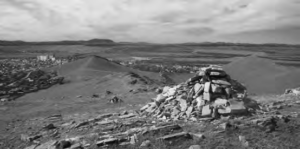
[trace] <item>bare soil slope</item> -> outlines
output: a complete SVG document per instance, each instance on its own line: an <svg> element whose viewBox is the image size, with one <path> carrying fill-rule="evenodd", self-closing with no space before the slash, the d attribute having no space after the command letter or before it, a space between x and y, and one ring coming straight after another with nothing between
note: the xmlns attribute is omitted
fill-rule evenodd
<svg viewBox="0 0 300 149"><path fill-rule="evenodd" d="M300 70L296 69L297 68L291 69L287 67L276 65L273 61L252 55L248 57L237 60L229 64L224 66L225 71L233 78L243 83L248 89L249 93L262 94L282 94L287 88L291 88L296 87L300 85Z"/></svg>
<svg viewBox="0 0 300 149"><path fill-rule="evenodd" d="M112 62L104 58L97 56L90 56L85 58L84 58L55 68L58 71L59 75L65 76L69 76L73 78L92 77L99 76L97 77L102 77L109 74L116 72L126 72L130 71L129 69L118 64Z"/></svg>
<svg viewBox="0 0 300 149"><path fill-rule="evenodd" d="M112 62L104 58L96 56L91 56L50 69L58 71L59 75L64 76L67 80L65 84L54 86L46 90L40 90L40 91L28 94L14 101L8 103L2 107L4 109L1 114L0 119L7 120L16 117L32 117L45 114L54 113L67 113L77 111L89 111L106 110L124 106L144 103L155 96L153 92L145 92L150 90L157 85L155 81L159 79L159 74L148 72L137 71ZM109 104L108 101L114 94L124 101L124 103L115 105L113 104ZM106 90L112 92L109 96L106 94ZM95 95L98 97L93 97Z"/></svg>

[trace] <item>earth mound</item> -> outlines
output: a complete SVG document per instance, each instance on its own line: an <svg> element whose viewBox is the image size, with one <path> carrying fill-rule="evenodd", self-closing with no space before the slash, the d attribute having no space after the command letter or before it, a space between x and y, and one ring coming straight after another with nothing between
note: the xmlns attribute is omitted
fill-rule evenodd
<svg viewBox="0 0 300 149"><path fill-rule="evenodd" d="M60 66L57 70L59 74L59 75L66 76L74 75L77 76L104 76L110 74L114 72L127 72L130 70L129 69L118 64L110 61L104 58L97 56L91 56Z"/></svg>
<svg viewBox="0 0 300 149"><path fill-rule="evenodd" d="M247 87L249 93L262 94L283 94L286 88L296 87L300 85L299 80L300 82L300 70L292 70L282 66L276 65L273 61L252 55L248 57L237 60L223 67L226 72L231 76L236 79Z"/></svg>

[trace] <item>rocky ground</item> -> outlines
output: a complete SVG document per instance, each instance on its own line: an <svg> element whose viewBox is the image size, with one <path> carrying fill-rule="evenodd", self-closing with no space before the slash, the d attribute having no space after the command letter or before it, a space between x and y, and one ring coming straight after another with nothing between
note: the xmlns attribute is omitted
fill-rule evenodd
<svg viewBox="0 0 300 149"><path fill-rule="evenodd" d="M299 97L283 95L285 96L278 96L277 100L273 99L265 103L256 103L252 110L247 115L222 117L218 119L208 118L201 118L194 121L181 120L173 121L144 116L140 116L138 111L134 111L130 110L117 113L103 113L99 111L99 114L84 113L69 115L50 115L46 117L38 117L26 120L16 120L10 123L6 127L6 132L1 137L1 148L6 149L24 148L28 149L65 148L75 149L84 148L176 148L180 149L187 148L265 148L297 148L300 144L298 140L300 123L299 110L294 110L300 107Z"/></svg>
<svg viewBox="0 0 300 149"><path fill-rule="evenodd" d="M222 75L222 77L213 77L208 80L197 83L198 77L187 82L188 86L179 86L168 87L166 92L157 87L148 76L153 77L153 74L139 73L127 73L125 68L94 57L86 62L80 61L67 66L73 71L67 71L67 67L60 67L62 73L76 75L75 79L66 84L53 87L43 91L26 95L15 101L0 103L1 114L0 118L0 149L68 149L120 148L152 148L157 149L172 148L185 149L214 148L221 149L226 148L230 149L253 148L276 148L283 149L290 148L294 149L299 147L300 119L300 98L294 90L289 91L287 95L268 95L250 96L237 99L244 104L246 112L234 114L230 112L212 117L212 113L203 116L203 108L199 101L206 100L211 101L207 93L211 93L213 98L216 94L230 102L230 92L225 92L230 88L224 81L234 85L231 79ZM156 95L164 98L153 98L150 113L140 109ZM182 95L188 91L193 90L198 86L199 88L193 92L192 97L188 95L186 99ZM179 109L178 118L167 116L169 112L173 112ZM97 79L96 75L114 71L115 72ZM207 82L211 82L211 90L204 89ZM218 100L204 104L209 107ZM80 64L85 64L79 69L75 69ZM202 113L198 115L190 114L193 112ZM223 79L223 82L218 84L218 79ZM93 74L92 79L85 77ZM107 63L112 66L107 68ZM180 102L170 102L176 100ZM161 116L161 112L166 113Z"/></svg>

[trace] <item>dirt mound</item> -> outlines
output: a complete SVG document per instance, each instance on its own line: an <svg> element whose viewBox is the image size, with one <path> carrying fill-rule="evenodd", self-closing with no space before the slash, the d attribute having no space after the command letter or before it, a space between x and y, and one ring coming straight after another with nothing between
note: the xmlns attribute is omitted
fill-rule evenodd
<svg viewBox="0 0 300 149"><path fill-rule="evenodd" d="M74 75L77 76L106 76L104 75L110 74L114 72L127 72L130 70L129 69L118 64L110 61L104 58L97 56L90 56L85 58L69 63L68 63L57 68L59 75L66 76Z"/></svg>
<svg viewBox="0 0 300 149"><path fill-rule="evenodd" d="M300 70L290 70L286 67L281 66L277 65L272 61L267 59L260 58L254 55L248 57L237 60L225 66L224 65L224 70L233 78L238 80L238 81L243 83L248 89L249 93L262 94L279 94L284 93L286 88L296 87L300 85L299 80L300 82Z"/></svg>

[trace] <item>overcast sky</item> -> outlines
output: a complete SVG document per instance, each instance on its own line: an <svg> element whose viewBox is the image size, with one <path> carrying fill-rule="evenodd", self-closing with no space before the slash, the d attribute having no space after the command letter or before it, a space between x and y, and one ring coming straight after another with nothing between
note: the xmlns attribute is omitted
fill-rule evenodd
<svg viewBox="0 0 300 149"><path fill-rule="evenodd" d="M72 40L98 38L108 38L116 41L155 42L192 42L215 41L248 42L262 43L266 42L289 43L300 43L300 0L0 0L0 39L9 40L23 40L32 41L55 40Z"/></svg>

